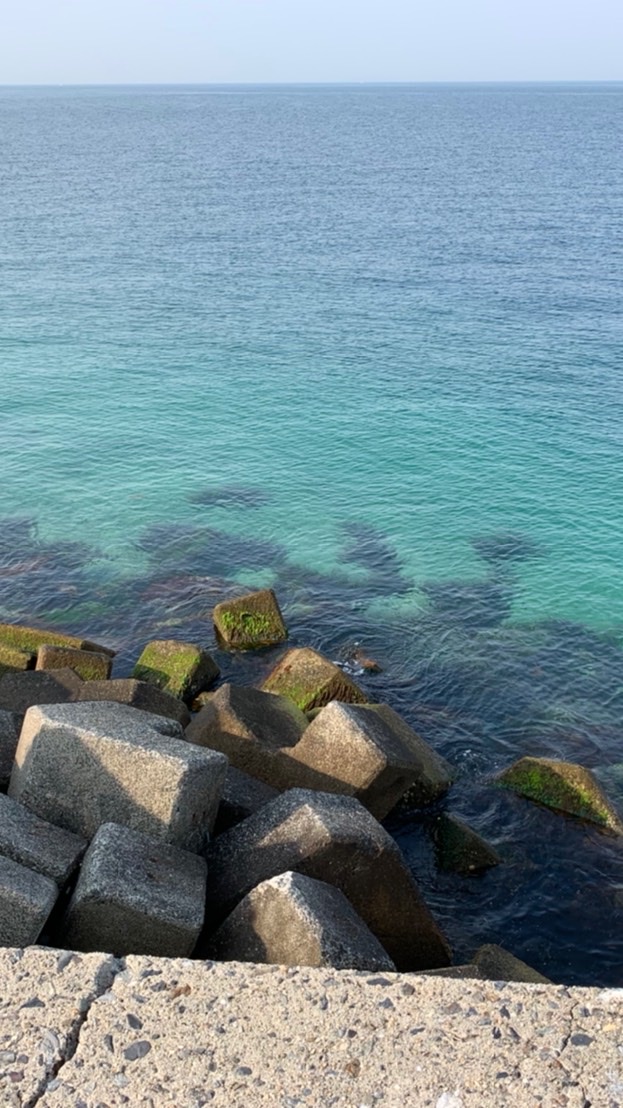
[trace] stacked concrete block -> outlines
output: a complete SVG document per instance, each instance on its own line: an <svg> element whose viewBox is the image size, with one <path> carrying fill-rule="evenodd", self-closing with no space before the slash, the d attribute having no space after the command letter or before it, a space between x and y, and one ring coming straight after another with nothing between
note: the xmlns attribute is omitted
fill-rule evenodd
<svg viewBox="0 0 623 1108"><path fill-rule="evenodd" d="M54 671L60 669L70 669L85 681L92 680L107 680L110 676L112 665L112 659L110 655L89 650L81 650L72 647L44 644L38 648L35 670Z"/></svg>
<svg viewBox="0 0 623 1108"><path fill-rule="evenodd" d="M21 733L8 794L45 819L90 840L102 823L113 821L192 851L201 852L216 818L228 763L224 755L183 742L183 730L176 722L115 703L82 703L34 707L27 713Z"/></svg>
<svg viewBox="0 0 623 1108"><path fill-rule="evenodd" d="M82 951L109 951L117 955L137 953L171 957L185 957L192 953L202 928L204 916L207 868L202 858L116 824L107 822L98 829L87 851L76 887L67 910L63 926L63 944Z"/></svg>
<svg viewBox="0 0 623 1108"><path fill-rule="evenodd" d="M340 890L326 883L289 871L259 884L242 900L213 936L209 949L210 956L223 960L263 962L285 965L325 966L339 969L357 969L373 971L393 971L396 967Z"/></svg>
<svg viewBox="0 0 623 1108"><path fill-rule="evenodd" d="M265 783L229 765L226 776L220 804L214 829L214 835L220 834L241 822L259 810L278 796L278 791Z"/></svg>
<svg viewBox="0 0 623 1108"><path fill-rule="evenodd" d="M4 792L8 787L18 742L20 726L20 718L17 714L0 708L0 791Z"/></svg>
<svg viewBox="0 0 623 1108"><path fill-rule="evenodd" d="M52 880L7 858L0 856L0 945L4 946L23 947L36 942L55 904L58 894L57 886Z"/></svg>
<svg viewBox="0 0 623 1108"><path fill-rule="evenodd" d="M85 681L75 699L88 702L107 701L122 704L176 721L184 727L190 722L190 715L184 703L165 691L143 681L122 678L110 680Z"/></svg>
<svg viewBox="0 0 623 1108"><path fill-rule="evenodd" d="M299 787L321 788L328 792L336 792L355 796L378 819L384 818L414 782L419 772L420 764L400 735L385 722L381 716L363 706L333 701L322 709L308 726L297 745L286 752L292 772L290 783Z"/></svg>
<svg viewBox="0 0 623 1108"><path fill-rule="evenodd" d="M264 691L277 693L291 699L304 713L335 700L351 703L365 703L367 698L360 688L337 666L321 654L309 648L304 647L289 650L266 679L262 686Z"/></svg>
<svg viewBox="0 0 623 1108"><path fill-rule="evenodd" d="M172 640L152 640L143 650L131 675L138 680L154 685L173 696L190 703L200 692L210 689L220 675L220 669L211 655L194 644Z"/></svg>
<svg viewBox="0 0 623 1108"><path fill-rule="evenodd" d="M382 720L398 740L409 749L416 772L415 777L403 798L403 803L411 807L425 807L435 803L446 794L452 783L454 776L452 768L447 761L438 754L412 729L400 715L386 704L368 704L363 707L369 713L373 713Z"/></svg>
<svg viewBox="0 0 623 1108"><path fill-rule="evenodd" d="M93 651L114 657L114 651L109 648L96 643L57 631L29 627L7 623L0 623L0 643L30 654L33 658L33 663L39 647L46 644Z"/></svg>
<svg viewBox="0 0 623 1108"><path fill-rule="evenodd" d="M288 870L293 870L328 883L340 889L400 970L433 968L450 963L450 949L421 896L396 843L367 810L355 798L298 790L290 790L211 843L209 855L210 877L208 892L207 927L214 931L246 895L258 884Z"/></svg>
<svg viewBox="0 0 623 1108"><path fill-rule="evenodd" d="M0 794L0 855L52 879L61 888L76 869L87 847L87 842L79 836L58 827L42 819L10 797Z"/></svg>
<svg viewBox="0 0 623 1108"><path fill-rule="evenodd" d="M50 704L65 703L76 700L80 695L84 684L78 675L70 669L65 668L52 671L33 671L5 673L0 680L0 708L23 716L30 707L39 704Z"/></svg>
<svg viewBox="0 0 623 1108"><path fill-rule="evenodd" d="M276 788L288 786L293 783L284 775L285 763L280 751L298 743L307 726L307 718L292 702L282 697L265 693L256 689L224 684L216 692L186 730L187 741L223 752L236 768Z"/></svg>

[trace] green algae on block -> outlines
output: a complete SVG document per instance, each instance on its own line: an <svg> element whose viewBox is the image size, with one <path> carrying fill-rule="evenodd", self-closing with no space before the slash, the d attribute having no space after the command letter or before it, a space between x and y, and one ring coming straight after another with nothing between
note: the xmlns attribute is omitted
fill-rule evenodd
<svg viewBox="0 0 623 1108"><path fill-rule="evenodd" d="M497 852L471 828L456 817L444 813L437 820L434 829L434 836L437 866L442 870L459 874L463 876L471 876L499 864L502 860Z"/></svg>
<svg viewBox="0 0 623 1108"><path fill-rule="evenodd" d="M304 712L321 707L334 700L350 703L366 704L368 698L356 684L336 665L319 653L309 648L303 647L288 651L262 685L263 691L277 693L290 699Z"/></svg>
<svg viewBox="0 0 623 1108"><path fill-rule="evenodd" d="M146 645L132 673L133 678L154 685L179 699L190 700L213 685L220 675L220 668L210 655L195 644L173 640L153 640Z"/></svg>
<svg viewBox="0 0 623 1108"><path fill-rule="evenodd" d="M265 589L237 598L221 602L213 609L213 618L218 644L226 649L249 650L279 644L287 640L288 634L274 591L270 589Z"/></svg>
<svg viewBox="0 0 623 1108"><path fill-rule="evenodd" d="M0 623L0 643L31 654L36 654L41 645L51 645L93 651L113 657L115 652L108 648L74 636L51 630L47 630L6 623Z"/></svg>
<svg viewBox="0 0 623 1108"><path fill-rule="evenodd" d="M523 757L497 777L497 784L554 810L561 811L623 835L623 825L616 810L602 791L594 775L587 769L576 764L545 758Z"/></svg>
<svg viewBox="0 0 623 1108"><path fill-rule="evenodd" d="M29 651L24 651L5 644L0 639L0 676L8 672L22 671L33 668L35 659L33 653Z"/></svg>
<svg viewBox="0 0 623 1108"><path fill-rule="evenodd" d="M81 650L71 647L45 644L39 647L35 670L47 670L70 669L84 680L105 680L110 677L112 660L109 655L86 650Z"/></svg>
<svg viewBox="0 0 623 1108"><path fill-rule="evenodd" d="M495 944L485 944L479 948L473 956L472 963L485 979L536 984L552 984L551 980L540 973L531 966L517 958L505 949Z"/></svg>

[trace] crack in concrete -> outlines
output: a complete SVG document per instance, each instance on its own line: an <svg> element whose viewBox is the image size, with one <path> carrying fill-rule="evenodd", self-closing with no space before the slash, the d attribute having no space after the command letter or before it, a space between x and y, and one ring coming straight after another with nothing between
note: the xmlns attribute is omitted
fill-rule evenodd
<svg viewBox="0 0 623 1108"><path fill-rule="evenodd" d="M81 1002L76 1016L66 1033L64 1045L60 1049L60 1056L46 1071L37 1088L24 1104L24 1108L36 1108L48 1091L62 1069L74 1056L79 1046L81 1033L94 1003L111 991L117 976L125 970L125 960L109 955L98 970L93 989Z"/></svg>

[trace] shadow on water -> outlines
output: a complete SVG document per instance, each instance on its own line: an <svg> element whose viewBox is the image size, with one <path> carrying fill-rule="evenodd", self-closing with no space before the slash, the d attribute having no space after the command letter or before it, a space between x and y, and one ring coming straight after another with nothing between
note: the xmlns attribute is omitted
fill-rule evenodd
<svg viewBox="0 0 623 1108"><path fill-rule="evenodd" d="M307 644L323 651L350 671L371 700L387 701L456 768L457 781L441 806L466 820L501 852L504 864L476 879L436 872L429 832L436 812L399 813L388 824L407 856L425 896L453 942L457 958L468 957L481 942L498 941L557 981L623 985L623 935L614 922L623 902L623 845L617 840L495 788L494 773L524 754L557 757L596 769L605 783L623 780L623 652L616 638L570 621L550 619L514 624L511 611L522 562L548 556L526 535L493 534L472 540L483 566L482 578L419 583L424 606L409 605L409 593L414 587L388 537L370 525L351 522L343 527L342 571L326 574L291 564L283 545L193 524L161 524L145 529L138 544L147 561L145 572L133 578L114 576L98 551L78 542L46 543L39 538L34 520L15 518L0 521L0 604L3 619L52 625L109 643L119 651L114 668L118 677L129 673L144 642L153 637L190 639L215 651L225 680L258 684L284 648L230 656L215 650L210 612L217 601L247 591L243 577L270 570L290 631L290 645ZM382 672L367 673L357 663L358 650L377 662Z"/></svg>

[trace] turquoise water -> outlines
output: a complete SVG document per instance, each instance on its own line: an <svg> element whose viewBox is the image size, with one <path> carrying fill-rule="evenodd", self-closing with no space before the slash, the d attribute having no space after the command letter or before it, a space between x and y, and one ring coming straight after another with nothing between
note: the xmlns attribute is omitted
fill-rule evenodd
<svg viewBox="0 0 623 1108"><path fill-rule="evenodd" d="M355 641L377 656L385 672L362 682L400 709L463 773L449 807L467 816L517 860L475 885L435 876L420 820L397 831L460 952L485 932L562 980L617 980L623 947L610 920L623 867L613 844L557 818L498 797L487 783L492 772L527 750L607 767L623 760L623 529L622 440L623 86L619 85L48 89L0 89L0 421L0 608L5 618L38 620L106 637L119 648L118 672L127 672L140 642L156 632L211 641L209 611L213 601L241 584L276 584L295 640L314 643L348 666ZM225 674L251 680L275 659L223 660ZM559 843L555 880L538 852L544 835ZM586 958L587 919L601 895L600 924L590 959ZM465 895L476 917L458 926L454 907Z"/></svg>

